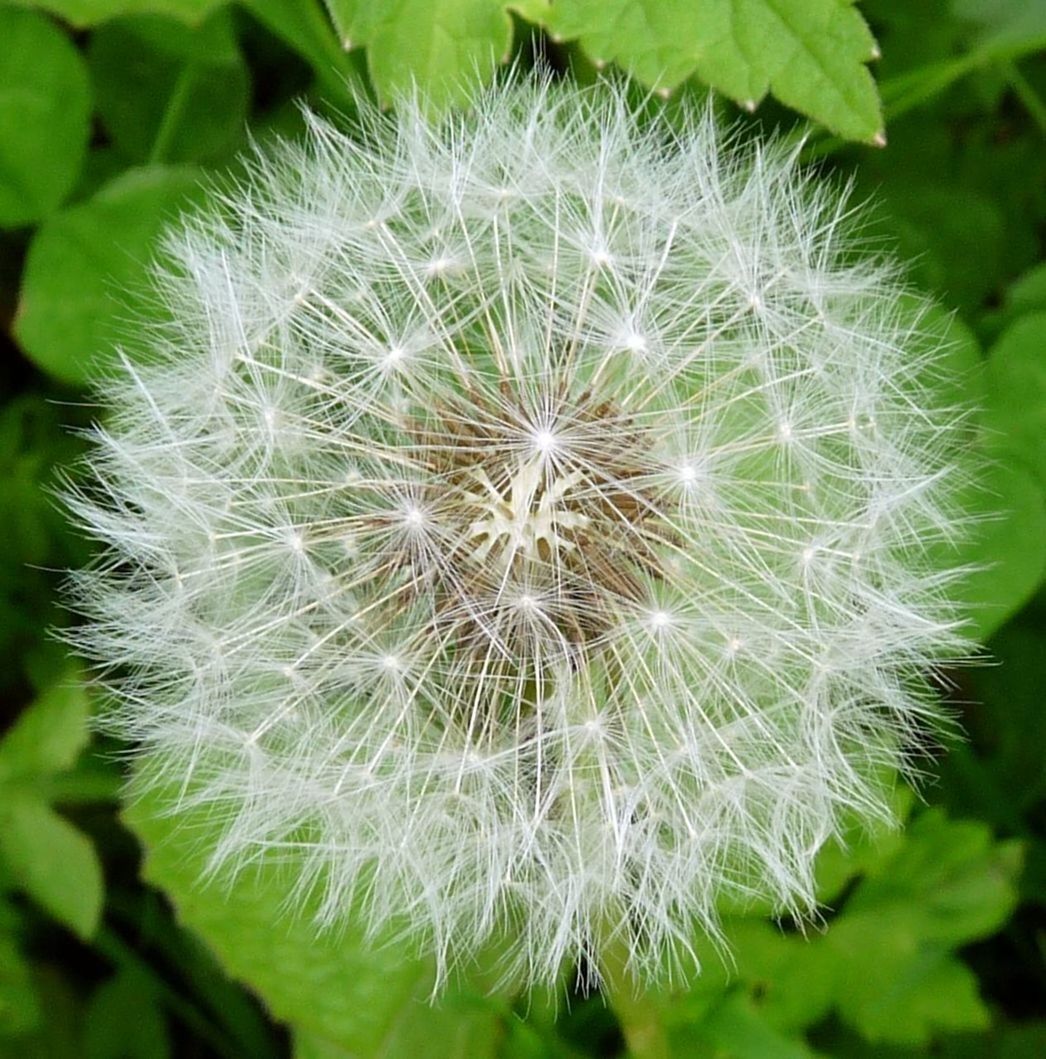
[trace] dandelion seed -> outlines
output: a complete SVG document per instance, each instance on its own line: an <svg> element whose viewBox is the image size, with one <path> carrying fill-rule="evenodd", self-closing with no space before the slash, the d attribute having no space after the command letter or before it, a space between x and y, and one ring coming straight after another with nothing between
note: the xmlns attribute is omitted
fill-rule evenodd
<svg viewBox="0 0 1046 1059"><path fill-rule="evenodd" d="M416 105L391 118L366 108L354 137L310 115L308 141L256 157L249 180L224 196L223 209L188 219L166 242L173 265L159 280L172 320L153 333L150 361L109 384L110 423L97 431L92 482L69 499L81 524L106 545L101 558L74 580L75 603L89 616L75 642L104 665L116 704L105 723L184 777L182 802L216 805L225 824L215 867L282 853L298 866L301 890L322 889L318 928L363 915L375 932L403 922L445 971L498 935L512 937L506 962L528 982L552 982L571 959L599 965L608 922L641 977L688 953L695 929L715 933L719 902L760 896L797 912L814 902L813 854L848 818L887 819L883 772L905 766L913 734L936 716L924 688L927 669L962 648L941 573L926 562L927 545L951 534L953 418L922 389L937 354L917 345L888 265L852 255L844 206L797 171L794 157L771 145L747 151L722 137L708 113L691 114L682 130L641 123L618 91L514 82L480 96L468 115L432 125Z"/></svg>

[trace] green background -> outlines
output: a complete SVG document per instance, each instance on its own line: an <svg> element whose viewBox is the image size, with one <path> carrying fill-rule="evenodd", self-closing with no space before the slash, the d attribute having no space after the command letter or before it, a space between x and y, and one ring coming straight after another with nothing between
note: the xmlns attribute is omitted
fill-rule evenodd
<svg viewBox="0 0 1046 1059"><path fill-rule="evenodd" d="M152 311L141 284L155 238L211 175L232 172L249 140L300 134L299 98L336 113L363 91L390 105L417 83L437 110L461 104L469 82L542 55L558 74L591 82L605 65L624 70L666 108L711 91L726 121L800 140L807 162L874 201L867 233L907 262L910 281L936 299L967 400L978 409L986 478L970 500L986 516L979 537L941 562L981 564L962 589L988 664L949 673L943 687L966 734L928 764L920 797L898 792L908 828L825 851L820 864L822 922L813 927L754 916L725 920L732 960L707 950L703 977L642 1000L678 1055L769 1059L817 1056L1046 1056L1046 505L1046 0L399 0L27 0L0 7L0 435L0 1056L103 1059L167 1057L568 1057L621 1055L632 1004L579 995L568 976L552 995L517 996L477 973L460 977L436 1006L428 1002L432 965L403 946L368 947L353 931L316 938L307 918L280 911L281 879L265 869L245 873L231 891L199 883L205 856L188 819L176 826L156 813L158 794L120 815L121 747L89 734L97 701L79 668L46 633L69 620L56 603L61 571L86 561L90 548L69 529L51 491L83 449L75 430L98 414L84 384L107 368L134 315Z"/></svg>

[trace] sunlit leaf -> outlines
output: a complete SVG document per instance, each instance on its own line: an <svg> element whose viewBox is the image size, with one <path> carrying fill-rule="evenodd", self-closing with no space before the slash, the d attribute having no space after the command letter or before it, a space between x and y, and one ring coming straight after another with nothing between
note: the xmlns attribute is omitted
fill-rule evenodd
<svg viewBox="0 0 1046 1059"><path fill-rule="evenodd" d="M876 88L866 65L877 53L872 35L851 0L709 0L698 4L687 0L561 0L551 6L548 24L554 35L577 40L595 63L614 62L652 87L671 89L693 73L746 107L754 108L768 93L847 138L871 141L882 133L882 120Z"/></svg>

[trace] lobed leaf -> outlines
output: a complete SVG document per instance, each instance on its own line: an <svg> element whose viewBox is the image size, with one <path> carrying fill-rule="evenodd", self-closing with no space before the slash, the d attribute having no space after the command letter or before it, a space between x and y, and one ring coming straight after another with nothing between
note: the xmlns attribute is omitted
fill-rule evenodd
<svg viewBox="0 0 1046 1059"><path fill-rule="evenodd" d="M976 977L951 953L960 946L994 932L1012 914L1017 902L1016 882L1022 865L1022 844L1015 842L993 843L988 827L973 821L949 821L940 811L928 811L909 828L906 842L863 881L825 938L839 965L835 1002L842 1017L869 1040L912 1045L926 1044L937 1032L982 1029L989 1024L989 1013L978 995Z"/></svg>
<svg viewBox="0 0 1046 1059"><path fill-rule="evenodd" d="M439 108L466 98L471 84L488 80L498 62L507 59L512 41L512 24L504 4L494 0L390 0L384 4L361 3L356 0L327 0L331 16L345 49L366 45L368 70L380 97L387 101L411 92L415 86L423 90L434 107Z"/></svg>
<svg viewBox="0 0 1046 1059"><path fill-rule="evenodd" d="M615 62L649 86L668 91L693 74L751 110L769 93L848 139L879 142L882 135L882 115L875 86L866 64L878 55L874 39L851 0L708 0L698 4L685 0L563 0L551 6L546 25L561 39L576 39L595 63Z"/></svg>

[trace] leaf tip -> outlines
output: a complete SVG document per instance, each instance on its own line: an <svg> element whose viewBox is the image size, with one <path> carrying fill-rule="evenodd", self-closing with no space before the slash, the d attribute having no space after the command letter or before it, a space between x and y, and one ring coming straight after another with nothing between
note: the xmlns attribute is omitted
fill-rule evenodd
<svg viewBox="0 0 1046 1059"><path fill-rule="evenodd" d="M871 140L872 145L878 148L885 148L888 142L885 130L881 129L875 133Z"/></svg>

